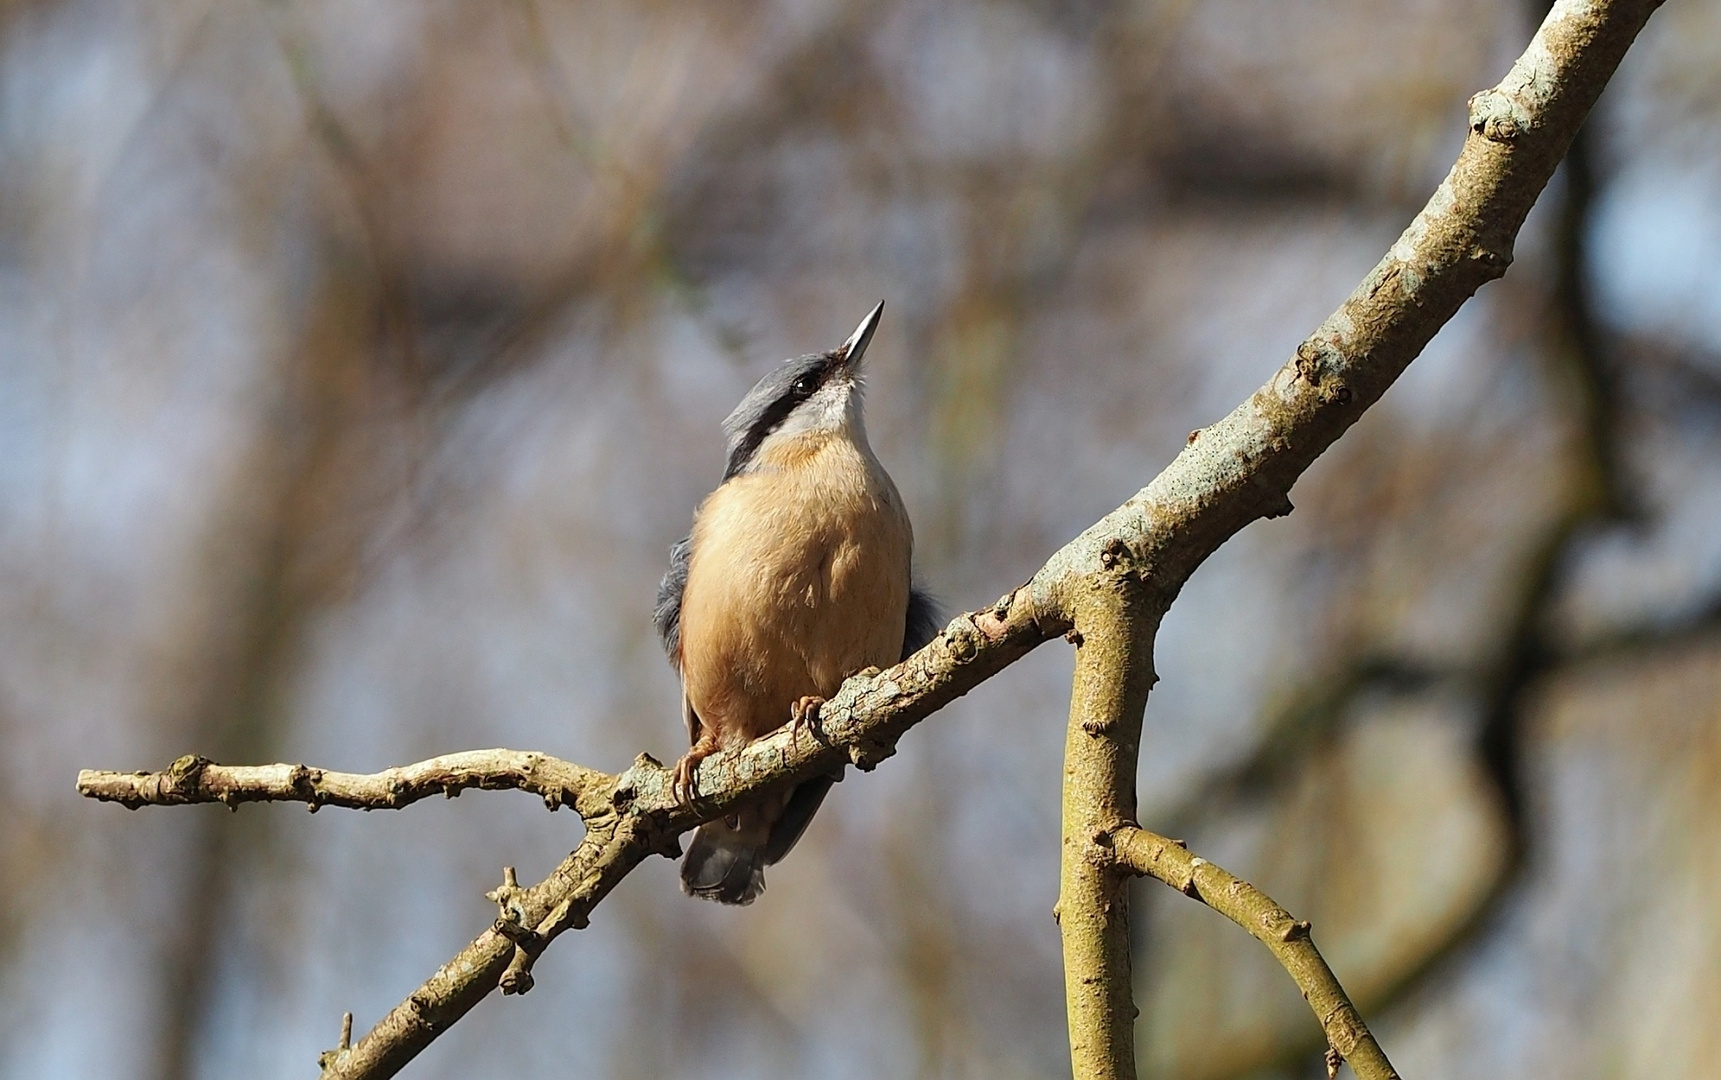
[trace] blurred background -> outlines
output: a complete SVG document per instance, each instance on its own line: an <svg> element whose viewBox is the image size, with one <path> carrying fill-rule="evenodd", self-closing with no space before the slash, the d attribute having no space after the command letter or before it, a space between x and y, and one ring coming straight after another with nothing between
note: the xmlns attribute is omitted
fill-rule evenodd
<svg viewBox="0 0 1721 1080"><path fill-rule="evenodd" d="M1443 176L1462 140L1466 97L1500 78L1542 11L1475 0L658 2L283 0L9 0L0 15L0 1077L310 1077L348 1009L362 1032L490 921L504 863L535 881L578 841L579 820L520 795L479 793L376 815L270 806L124 810L75 797L79 767L160 768L182 753L366 771L470 747L535 748L607 770L684 748L675 684L648 622L667 551L721 472L720 419L775 361L837 345L878 298L887 312L870 354L869 430L914 513L920 573L953 610L987 604L1155 475L1185 441L1263 382L1376 261ZM1142 821L1250 878L1315 925L1318 939L1407 1078L1721 1076L1721 0L1673 0L1653 19L1524 231L1512 271L1466 306L1390 393L1294 489L1295 515L1252 525L1197 572L1162 628L1142 766ZM1059 1077L1068 1071L1054 897L1069 650L1054 642L914 731L885 768L842 785L755 907L729 911L683 898L667 860L649 862L539 964L534 993L487 1001L409 1067L410 1077ZM1136 894L1144 1077L1321 1076L1317 1026L1263 949L1216 915L1149 881Z"/></svg>

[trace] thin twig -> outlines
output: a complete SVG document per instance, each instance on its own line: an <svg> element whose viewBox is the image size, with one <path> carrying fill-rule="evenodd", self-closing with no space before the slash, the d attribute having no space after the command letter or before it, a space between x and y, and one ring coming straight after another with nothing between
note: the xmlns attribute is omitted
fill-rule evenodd
<svg viewBox="0 0 1721 1080"><path fill-rule="evenodd" d="M1180 843L1132 825L1113 831L1108 838L1119 863L1130 870L1154 878L1218 911L1264 944L1295 981L1325 1033L1330 1052L1348 1062L1360 1080L1398 1080L1398 1075L1312 941L1309 922L1299 921L1254 886L1190 852Z"/></svg>
<svg viewBox="0 0 1721 1080"><path fill-rule="evenodd" d="M193 755L182 756L165 771L127 773L85 770L78 775L77 788L86 797L119 803L133 809L146 805L174 805L218 802L233 807L245 802L304 802L313 811L328 806L367 810L398 809L435 794L453 798L465 789L522 790L540 795L551 809L573 804L581 793L614 781L609 775L537 752L492 749L460 752L370 774L344 773L292 763L255 766L224 766Z"/></svg>

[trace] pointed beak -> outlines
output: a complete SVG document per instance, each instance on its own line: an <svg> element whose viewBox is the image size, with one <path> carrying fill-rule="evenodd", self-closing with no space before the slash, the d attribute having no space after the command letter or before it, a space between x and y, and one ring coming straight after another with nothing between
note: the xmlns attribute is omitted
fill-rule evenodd
<svg viewBox="0 0 1721 1080"><path fill-rule="evenodd" d="M845 368L852 371L858 366L869 344L878 323L885 303L881 300L863 319L846 343L841 347L842 363Z"/></svg>

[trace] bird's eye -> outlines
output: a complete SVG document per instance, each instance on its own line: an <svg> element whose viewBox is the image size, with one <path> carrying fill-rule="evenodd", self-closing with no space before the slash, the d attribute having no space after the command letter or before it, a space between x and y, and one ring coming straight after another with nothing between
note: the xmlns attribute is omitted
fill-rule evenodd
<svg viewBox="0 0 1721 1080"><path fill-rule="evenodd" d="M816 381L814 377L810 375L803 375L796 380L793 385L793 389L796 394L803 396L810 395L816 387Z"/></svg>

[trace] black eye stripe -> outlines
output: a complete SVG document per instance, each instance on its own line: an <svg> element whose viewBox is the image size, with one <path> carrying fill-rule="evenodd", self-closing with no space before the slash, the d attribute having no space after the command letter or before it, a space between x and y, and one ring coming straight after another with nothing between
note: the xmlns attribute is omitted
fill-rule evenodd
<svg viewBox="0 0 1721 1080"><path fill-rule="evenodd" d="M779 427L793 409L811 394L810 390L805 393L799 392L800 379L790 387L791 393L781 397L771 405L747 431L731 452L724 477L725 481L742 471L766 438ZM817 386L817 379L812 379L813 385Z"/></svg>
<svg viewBox="0 0 1721 1080"><path fill-rule="evenodd" d="M789 371L781 370L761 381L723 424L729 444L729 454L724 477L725 481L743 472L764 440L781 425L790 414L818 392L832 372L837 357L828 355L803 357L787 362L797 370L795 377L785 382Z"/></svg>

